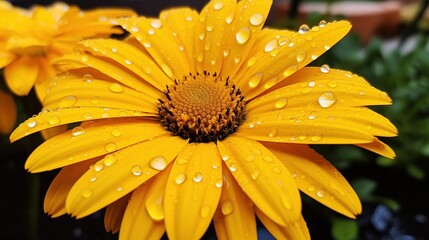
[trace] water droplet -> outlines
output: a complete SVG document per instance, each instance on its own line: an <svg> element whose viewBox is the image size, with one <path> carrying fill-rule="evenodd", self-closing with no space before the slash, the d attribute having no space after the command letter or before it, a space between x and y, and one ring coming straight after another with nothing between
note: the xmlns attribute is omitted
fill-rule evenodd
<svg viewBox="0 0 429 240"><path fill-rule="evenodd" d="M78 126L72 129L72 136L74 136L75 137L85 133L86 132L85 128L81 126Z"/></svg>
<svg viewBox="0 0 429 240"><path fill-rule="evenodd" d="M320 134L316 134L310 137L310 140L314 142L317 142L321 140L322 138L322 134L318 133Z"/></svg>
<svg viewBox="0 0 429 240"><path fill-rule="evenodd" d="M247 62L247 66L250 67L251 67L256 63L257 59L256 57L251 57Z"/></svg>
<svg viewBox="0 0 429 240"><path fill-rule="evenodd" d="M307 33L310 29L308 25L304 24L302 24L299 28L299 34L303 34Z"/></svg>
<svg viewBox="0 0 429 240"><path fill-rule="evenodd" d="M246 26L237 31L236 35L236 39L239 44L243 44L247 42L249 40L251 33L251 32L250 28Z"/></svg>
<svg viewBox="0 0 429 240"><path fill-rule="evenodd" d="M124 64L131 65L132 63L132 61L128 59L127 58L124 62L126 63Z"/></svg>
<svg viewBox="0 0 429 240"><path fill-rule="evenodd" d="M314 185L310 185L308 188L308 191L312 192L316 190L314 189L316 189Z"/></svg>
<svg viewBox="0 0 429 240"><path fill-rule="evenodd" d="M278 128L273 128L268 135L271 139L272 138L276 137L278 132Z"/></svg>
<svg viewBox="0 0 429 240"><path fill-rule="evenodd" d="M186 48L182 45L181 45L178 47L180 52L181 50L183 52L185 49Z"/></svg>
<svg viewBox="0 0 429 240"><path fill-rule="evenodd" d="M326 45L324 46L325 50L329 50L331 47L332 46Z"/></svg>
<svg viewBox="0 0 429 240"><path fill-rule="evenodd" d="M231 200L228 200L224 201L221 205L221 210L223 215L228 215L232 213L234 209L234 206Z"/></svg>
<svg viewBox="0 0 429 240"><path fill-rule="evenodd" d="M282 98L278 99L275 103L275 108L280 109L284 108L287 104L288 102L287 98Z"/></svg>
<svg viewBox="0 0 429 240"><path fill-rule="evenodd" d="M245 159L245 161L249 162L253 162L255 159L256 158L252 155L248 155Z"/></svg>
<svg viewBox="0 0 429 240"><path fill-rule="evenodd" d="M296 60L297 62L301 62L304 61L307 55L305 51L301 51L297 53Z"/></svg>
<svg viewBox="0 0 429 240"><path fill-rule="evenodd" d="M320 190L318 191L317 191L316 195L321 198L325 196L325 191L321 190Z"/></svg>
<svg viewBox="0 0 429 240"><path fill-rule="evenodd" d="M312 88L315 87L316 83L317 82L312 81L308 83L308 86Z"/></svg>
<svg viewBox="0 0 429 240"><path fill-rule="evenodd" d="M55 115L50 115L52 116L49 116L48 120L49 124L53 125L61 123L60 122L60 121L59 117Z"/></svg>
<svg viewBox="0 0 429 240"><path fill-rule="evenodd" d="M278 41L277 39L273 39L269 41L265 46L264 51L266 52L270 52L274 49L278 47Z"/></svg>
<svg viewBox="0 0 429 240"><path fill-rule="evenodd" d="M148 32L149 35L154 35L155 34L155 30L153 29L149 29Z"/></svg>
<svg viewBox="0 0 429 240"><path fill-rule="evenodd" d="M230 156L229 155L225 155L221 157L223 161L225 161L229 160Z"/></svg>
<svg viewBox="0 0 429 240"><path fill-rule="evenodd" d="M233 163L231 163L229 167L229 169L233 172L237 171L237 164Z"/></svg>
<svg viewBox="0 0 429 240"><path fill-rule="evenodd" d="M201 32L203 33L199 34L199 39L202 40L205 38L205 32Z"/></svg>
<svg viewBox="0 0 429 240"><path fill-rule="evenodd" d="M27 122L27 126L30 128L34 128L37 124L37 121L33 119L32 119Z"/></svg>
<svg viewBox="0 0 429 240"><path fill-rule="evenodd" d="M113 129L111 132L112 136L119 137L121 135L121 131L117 128Z"/></svg>
<svg viewBox="0 0 429 240"><path fill-rule="evenodd" d="M61 108L70 107L74 105L77 101L77 97L73 96L67 96L63 98L62 98L59 103L58 106Z"/></svg>
<svg viewBox="0 0 429 240"><path fill-rule="evenodd" d="M312 60L316 60L318 57L318 55L316 54L312 54L311 57Z"/></svg>
<svg viewBox="0 0 429 240"><path fill-rule="evenodd" d="M265 162L269 162L270 163L274 162L273 158L269 156L264 156L263 159Z"/></svg>
<svg viewBox="0 0 429 240"><path fill-rule="evenodd" d="M330 69L329 65L325 64L321 66L320 71L323 73L327 73L331 70Z"/></svg>
<svg viewBox="0 0 429 240"><path fill-rule="evenodd" d="M82 79L84 80L82 81L89 83L93 82L93 76L89 74L85 74L86 75L83 75Z"/></svg>
<svg viewBox="0 0 429 240"><path fill-rule="evenodd" d="M117 158L113 155L111 154L109 154L105 156L103 160L104 165L107 167L109 167L113 165L117 162Z"/></svg>
<svg viewBox="0 0 429 240"><path fill-rule="evenodd" d="M224 50L223 53L224 57L227 57L229 55L229 51L228 50Z"/></svg>
<svg viewBox="0 0 429 240"><path fill-rule="evenodd" d="M161 21L159 19L155 19L151 21L151 26L156 29L159 29L163 27L161 26L163 26Z"/></svg>
<svg viewBox="0 0 429 240"><path fill-rule="evenodd" d="M214 10L220 10L224 7L223 3L219 1L220 2L216 2L213 6Z"/></svg>
<svg viewBox="0 0 429 240"><path fill-rule="evenodd" d="M264 20L264 16L261 14L257 13L253 15L252 15L249 20L251 24L251 25L256 26L258 26L262 24Z"/></svg>
<svg viewBox="0 0 429 240"><path fill-rule="evenodd" d="M112 152L116 150L117 148L116 144L112 142L105 145L105 150L108 152Z"/></svg>
<svg viewBox="0 0 429 240"><path fill-rule="evenodd" d="M193 180L194 182L199 183L202 181L203 177L203 176L200 172L196 172L198 173L195 173Z"/></svg>
<svg viewBox="0 0 429 240"><path fill-rule="evenodd" d="M206 28L207 31L210 32L214 30L214 26L212 25L207 25Z"/></svg>
<svg viewBox="0 0 429 240"><path fill-rule="evenodd" d="M331 80L333 81L328 82L328 86L332 88L338 87L337 86L337 82L335 80Z"/></svg>
<svg viewBox="0 0 429 240"><path fill-rule="evenodd" d="M260 173L259 169L255 168L251 170L251 177L254 181L255 180L259 177Z"/></svg>
<svg viewBox="0 0 429 240"><path fill-rule="evenodd" d="M209 206L203 206L200 210L200 216L204 218L206 217L210 214L211 210Z"/></svg>
<svg viewBox="0 0 429 240"><path fill-rule="evenodd" d="M115 93L120 93L124 92L124 88L122 87L123 86L117 83L112 83L109 87L110 90Z"/></svg>
<svg viewBox="0 0 429 240"><path fill-rule="evenodd" d="M289 66L283 73L283 76L286 77L290 76L291 75L297 71L298 70L298 66L296 65L291 65L293 66Z"/></svg>
<svg viewBox="0 0 429 240"><path fill-rule="evenodd" d="M309 114L308 119L311 120L316 119L318 114L317 113L316 111L313 111Z"/></svg>
<svg viewBox="0 0 429 240"><path fill-rule="evenodd" d="M184 165L188 163L190 161L188 159L184 158L180 158L175 161L175 162L180 165Z"/></svg>
<svg viewBox="0 0 429 240"><path fill-rule="evenodd" d="M149 161L149 166L154 169L160 171L165 169L167 165L167 163L164 157L158 156L153 158Z"/></svg>
<svg viewBox="0 0 429 240"><path fill-rule="evenodd" d="M182 173L180 173L176 175L175 180L176 184L180 185L184 183L185 182L187 178L186 174Z"/></svg>
<svg viewBox="0 0 429 240"><path fill-rule="evenodd" d="M93 192L91 190L87 189L85 190L84 190L81 192L82 196L82 197L87 198L91 197L93 194Z"/></svg>
<svg viewBox="0 0 429 240"><path fill-rule="evenodd" d="M343 196L347 195L342 190L335 182L331 182L330 185L330 187L339 193Z"/></svg>
<svg viewBox="0 0 429 240"><path fill-rule="evenodd" d="M149 42L144 42L143 45L145 48L150 48L151 47L151 43Z"/></svg>
<svg viewBox="0 0 429 240"><path fill-rule="evenodd" d="M257 87L260 83L262 79L263 75L262 73L258 73L254 75L249 79L248 83L249 87L253 88Z"/></svg>
<svg viewBox="0 0 429 240"><path fill-rule="evenodd" d="M216 180L215 183L215 187L220 188L223 186L223 180L220 178Z"/></svg>
<svg viewBox="0 0 429 240"><path fill-rule="evenodd" d="M95 105L96 103L97 105L100 101L99 97L95 96L91 98L90 102Z"/></svg>
<svg viewBox="0 0 429 240"><path fill-rule="evenodd" d="M93 174L90 178L90 182L95 182L97 179L98 178L94 175Z"/></svg>
<svg viewBox="0 0 429 240"><path fill-rule="evenodd" d="M89 56L87 55L82 55L81 58L82 63L83 62L87 62L89 60Z"/></svg>
<svg viewBox="0 0 429 240"><path fill-rule="evenodd" d="M319 103L321 107L326 108L327 108L333 105L337 100L335 94L332 92L325 92L321 94L318 99L318 103Z"/></svg>
<svg viewBox="0 0 429 240"><path fill-rule="evenodd" d="M119 50L117 48L113 47L112 46L111 50L114 54L115 53Z"/></svg>
<svg viewBox="0 0 429 240"><path fill-rule="evenodd" d="M101 172L104 168L104 167L103 163L99 162L95 163L93 167L94 171L99 172Z"/></svg>
<svg viewBox="0 0 429 240"><path fill-rule="evenodd" d="M281 46L285 45L289 43L289 38L285 36L281 36L277 41L280 46Z"/></svg>
<svg viewBox="0 0 429 240"><path fill-rule="evenodd" d="M321 20L319 23L319 27L324 28L322 27L326 27L327 23L325 20Z"/></svg>
<svg viewBox="0 0 429 240"><path fill-rule="evenodd" d="M298 140L304 141L302 140L306 140L308 136L306 135L308 134L302 134L298 137L300 139Z"/></svg>
<svg viewBox="0 0 429 240"><path fill-rule="evenodd" d="M164 72L168 77L173 78L173 73L170 67L167 65L163 63L161 63L160 67L161 65L161 67Z"/></svg>
<svg viewBox="0 0 429 240"><path fill-rule="evenodd" d="M274 77L269 80L265 82L264 87L266 89L270 88L275 85L278 81L278 77Z"/></svg>
<svg viewBox="0 0 429 240"><path fill-rule="evenodd" d="M241 58L241 55L237 55L234 59L234 62L238 64L241 60L242 56Z"/></svg>
<svg viewBox="0 0 429 240"><path fill-rule="evenodd" d="M138 26L132 26L130 29L131 32L135 32L136 33L140 31L138 30L140 30Z"/></svg>
<svg viewBox="0 0 429 240"><path fill-rule="evenodd" d="M135 176L140 176L142 173L142 167L138 165L134 165L131 169L131 173Z"/></svg>

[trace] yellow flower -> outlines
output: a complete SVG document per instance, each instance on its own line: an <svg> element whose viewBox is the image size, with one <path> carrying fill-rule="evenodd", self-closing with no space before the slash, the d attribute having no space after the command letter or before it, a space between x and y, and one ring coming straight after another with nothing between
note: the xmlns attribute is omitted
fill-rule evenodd
<svg viewBox="0 0 429 240"><path fill-rule="evenodd" d="M0 68L4 68L4 74L6 83L12 92L19 96L27 95L34 85L37 93L40 100L42 100L45 94L49 78L55 75L58 69L54 68L51 63L52 60L66 53L70 53L77 41L87 38L99 36L104 36L122 32L113 26L118 25L111 19L122 16L130 16L134 14L132 10L112 9L102 9L83 12L79 8L61 3L57 3L47 7L36 6L29 10L18 8L14 8L9 4L2 2L0 6L0 54Z"/></svg>
<svg viewBox="0 0 429 240"><path fill-rule="evenodd" d="M341 39L352 27L345 21L327 23L323 21L312 29L303 24L297 32L262 28L272 2L268 0L249 1L213 0L199 13L186 7L163 11L157 19L141 17L124 19L119 24L131 34L126 40L86 40L81 43L81 51L61 57L56 64L70 70L56 77L44 102L44 110L21 124L10 137L12 141L38 131L63 124L82 122L79 126L46 141L31 154L25 166L31 173L63 168L48 190L45 201L45 211L54 217L67 213L80 219L107 206L105 224L108 231L119 232L120 239L158 239L166 231L169 239L200 239L213 219L219 239L257 239L255 214L277 239L309 239L309 233L302 215L299 190L335 211L352 218L361 212L361 204L355 192L344 178L329 162L310 148L307 144L352 144L391 158L395 157L393 151L376 137L394 137L398 131L388 120L364 106L392 104L390 98L383 92L374 88L362 78L346 71L321 67L305 67Z"/></svg>

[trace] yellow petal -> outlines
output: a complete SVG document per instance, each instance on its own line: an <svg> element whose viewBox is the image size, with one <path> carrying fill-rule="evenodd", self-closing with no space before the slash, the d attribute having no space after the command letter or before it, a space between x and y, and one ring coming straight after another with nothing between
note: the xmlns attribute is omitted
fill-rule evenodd
<svg viewBox="0 0 429 240"><path fill-rule="evenodd" d="M6 50L4 44L0 44L0 69L8 65L12 62L17 58L17 56L11 52Z"/></svg>
<svg viewBox="0 0 429 240"><path fill-rule="evenodd" d="M275 48L267 47L255 54L257 60L253 67L247 70L240 68L240 73L235 77L238 85L248 100L251 99L266 90L265 84L273 79L277 78L281 81L287 78L300 69L304 67L331 47L343 37L344 37L351 27L350 23L346 21L339 21L337 22L329 23L324 27L314 27L309 31L302 34L298 32L291 36L287 44L282 45L278 43L278 39L274 38L267 42L267 45L274 44ZM273 44L272 40L277 41ZM254 80L257 76L258 81ZM274 55L272 51L276 51Z"/></svg>
<svg viewBox="0 0 429 240"><path fill-rule="evenodd" d="M165 135L129 147L108 155L103 159L98 162L90 169L78 180L70 191L66 201L66 208L69 213L78 218L81 218L93 213L124 196L155 175L166 168L169 163L174 159L187 142L181 138ZM168 146L168 150L165 150L165 146Z"/></svg>
<svg viewBox="0 0 429 240"><path fill-rule="evenodd" d="M217 238L225 240L232 239L246 239L248 240L257 239L256 223L253 205L251 201L242 190L224 164L223 164L223 179L222 192L219 204L213 219L216 232Z"/></svg>
<svg viewBox="0 0 429 240"><path fill-rule="evenodd" d="M270 233L277 239L281 239L302 240L311 240L310 234L304 219L301 214L298 220L294 222L287 225L286 227L279 225L266 216L262 211L256 208L255 211L258 217Z"/></svg>
<svg viewBox="0 0 429 240"><path fill-rule="evenodd" d="M360 121L366 116L356 116L352 114L364 112L369 113L366 111L361 111L357 108L338 108L336 109L329 109L329 111L319 111L288 109L260 114L252 117L248 117L244 123L237 129L236 133L256 140L265 141L277 141L293 143L318 144L356 144L372 142L373 136L368 128L367 121L372 121L366 118L364 123ZM392 129L390 124L381 130ZM370 122L378 127L377 123ZM382 122L388 122L384 118ZM376 115L372 113L367 116Z"/></svg>
<svg viewBox="0 0 429 240"><path fill-rule="evenodd" d="M149 215L143 203L146 197L147 189L150 185L151 182L157 178L159 174L146 183L140 186L132 192L133 193L124 215L122 222L121 227L119 234L119 239L161 239L161 238L165 231L165 225L162 221L160 222L153 220Z"/></svg>
<svg viewBox="0 0 429 240"><path fill-rule="evenodd" d="M353 218L362 211L362 207L357 195L345 178L340 174L332 164L306 145L298 144L292 144L270 143L267 142L263 144L274 153L290 171L295 177L295 181L301 191L316 200L330 208L348 217Z"/></svg>
<svg viewBox="0 0 429 240"><path fill-rule="evenodd" d="M54 137L41 144L39 147L34 150L27 160L25 167L32 172L38 172L50 170L86 160L87 159L108 154L132 145L163 134L167 133L160 125L154 122L128 119L109 119L84 123L77 127Z"/></svg>
<svg viewBox="0 0 429 240"><path fill-rule="evenodd" d="M17 108L13 96L1 90L0 91L0 100L2 107L1 105L0 112L0 133L5 134L9 134L13 129L16 123L17 113Z"/></svg>
<svg viewBox="0 0 429 240"><path fill-rule="evenodd" d="M169 85L173 83L163 72L161 68L156 64L152 58L134 46L126 42L110 39L95 39L91 40L82 41L82 45L85 46L85 50L90 52L95 55L103 56L113 60L124 68L138 75L142 80L126 84L134 88L138 89L147 87L147 84L142 84L142 81L147 81L151 86L155 87L159 90L164 90L166 85Z"/></svg>
<svg viewBox="0 0 429 240"><path fill-rule="evenodd" d="M68 130L68 126L66 125L61 125L54 127L46 129L45 129L40 132L44 140L47 140L55 136L67 131Z"/></svg>
<svg viewBox="0 0 429 240"><path fill-rule="evenodd" d="M137 18L131 18L118 20L123 28L130 32L130 34L136 38L146 49L159 66L170 79L180 78L188 74L190 70L187 54L179 49L180 41L171 33L175 31L170 29L162 23L162 19L152 19L141 17Z"/></svg>
<svg viewBox="0 0 429 240"><path fill-rule="evenodd" d="M165 25L171 29L175 30L179 50L184 51L187 56L187 60L189 72L196 74L195 46L196 42L195 29L199 21L199 16L197 12L193 10L186 8L180 8L178 9L174 9L168 10L161 12L160 17Z"/></svg>
<svg viewBox="0 0 429 240"><path fill-rule="evenodd" d="M147 212L153 221L160 221L164 220L165 215L164 210L164 194L166 189L166 185L170 174L171 168L173 164L170 164L167 169L161 172L155 177L150 180L151 181L145 184L149 185L146 188L146 193L143 202L146 207ZM134 238L129 238L132 239Z"/></svg>
<svg viewBox="0 0 429 240"><path fill-rule="evenodd" d="M239 69L244 64L243 60L247 57L261 30L268 15L272 2L272 0L260 0L256 1L248 0L238 2L235 13L232 17L233 19L231 24L231 28L226 28L230 31L224 34L228 37L227 41L230 45L225 47L226 55L222 65L221 76L229 76L233 79L236 79L235 75ZM223 20L227 22L227 19ZM236 83L236 80L232 81Z"/></svg>
<svg viewBox="0 0 429 240"><path fill-rule="evenodd" d="M68 194L70 190L76 181L89 169L90 165L99 160L100 159L92 159L90 160L64 167L57 175L51 183L45 196L44 203L44 212L54 217L58 217L62 215L66 214L65 202Z"/></svg>
<svg viewBox="0 0 429 240"><path fill-rule="evenodd" d="M27 56L23 56L11 63L4 68L4 75L6 83L10 90L15 94L19 96L24 96L28 94L32 88L36 80L39 70L39 66L37 60Z"/></svg>
<svg viewBox="0 0 429 240"><path fill-rule="evenodd" d="M73 107L90 107L131 109L138 111L152 113L154 114L158 112L156 103L157 99L146 94L117 83L95 79L80 78L78 79L69 79L62 81L57 81L55 85L51 87L49 95L44 98L43 105L46 108L51 109Z"/></svg>
<svg viewBox="0 0 429 240"><path fill-rule="evenodd" d="M357 144L357 146L373 152L388 158L392 159L396 156L394 151L388 145L381 141L377 138L374 138L374 139L372 142L364 144Z"/></svg>
<svg viewBox="0 0 429 240"><path fill-rule="evenodd" d="M51 57L41 58L39 60L39 73L35 83L35 89L38 99L42 102L46 95L49 87L53 78L57 72L57 69L55 69L51 62L53 57L58 57L56 56L49 56Z"/></svg>
<svg viewBox="0 0 429 240"><path fill-rule="evenodd" d="M107 206L105 214L104 221L105 228L107 232L117 233L119 231L121 224L123 216L127 207L128 202L130 198L130 193L111 204Z"/></svg>
<svg viewBox="0 0 429 240"><path fill-rule="evenodd" d="M103 58L85 54L70 54L62 57L58 59L55 63L59 65L59 67L63 69L68 68L82 68L87 66L93 68L125 85L129 86L141 92L149 95L156 98L159 94L153 94L159 92L158 90L146 82L141 80L141 78L130 72L120 65L107 61Z"/></svg>
<svg viewBox="0 0 429 240"><path fill-rule="evenodd" d="M301 204L299 192L294 180L286 167L279 161L277 157L261 144L253 140L235 136L231 136L221 142L218 142L218 147L224 162L242 189L257 207L278 224L285 226L289 223L297 220L301 211Z"/></svg>
<svg viewBox="0 0 429 240"><path fill-rule="evenodd" d="M188 145L180 152L175 161L169 176L167 183L164 200L165 222L167 232L169 239L200 239L209 226L219 201L221 189L216 183L222 180L222 171L219 153L214 143L199 143Z"/></svg>
<svg viewBox="0 0 429 240"><path fill-rule="evenodd" d="M264 95L251 100L246 106L246 110L251 114L255 114L278 110L284 108L305 108L310 107L321 108L320 104L317 99L325 93L330 92L334 94L336 102L331 106L340 107L354 107L374 105L387 105L391 104L391 99L383 92L371 86L362 78L347 71L332 69L327 73L321 73L320 68L312 67L307 67L300 70L288 79L273 87Z"/></svg>
<svg viewBox="0 0 429 240"><path fill-rule="evenodd" d="M153 114L131 110L119 108L88 107L84 107L78 108L70 107L68 108L44 109L36 116L29 118L18 126L10 136L10 141L13 142L30 134L53 127L70 123L107 118L120 118L144 116L153 116Z"/></svg>

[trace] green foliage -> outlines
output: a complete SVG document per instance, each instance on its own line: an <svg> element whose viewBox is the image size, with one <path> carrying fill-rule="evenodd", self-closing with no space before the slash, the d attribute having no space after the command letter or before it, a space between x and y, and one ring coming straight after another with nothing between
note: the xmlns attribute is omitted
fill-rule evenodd
<svg viewBox="0 0 429 240"><path fill-rule="evenodd" d="M356 221L351 219L338 218L334 218L332 224L331 233L334 239L339 240L350 240L357 239L358 231L358 226Z"/></svg>

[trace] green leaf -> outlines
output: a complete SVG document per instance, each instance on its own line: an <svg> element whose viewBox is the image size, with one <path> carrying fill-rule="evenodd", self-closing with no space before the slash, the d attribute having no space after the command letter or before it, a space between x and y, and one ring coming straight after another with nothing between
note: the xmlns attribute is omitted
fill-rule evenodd
<svg viewBox="0 0 429 240"><path fill-rule="evenodd" d="M407 165L407 168L406 168L409 175L419 180L420 180L424 179L426 174L425 174L424 170L423 170L417 166L413 164L411 164Z"/></svg>
<svg viewBox="0 0 429 240"><path fill-rule="evenodd" d="M335 218L334 220L333 218L331 233L333 238L337 240L352 240L357 238L358 232L358 228L356 220L339 218Z"/></svg>
<svg viewBox="0 0 429 240"><path fill-rule="evenodd" d="M357 180L352 183L353 187L358 195L361 199L362 200L369 199L372 197L373 193L377 186L377 184L375 181L368 179L361 179Z"/></svg>
<svg viewBox="0 0 429 240"><path fill-rule="evenodd" d="M376 159L376 163L380 166L385 167L389 167L395 164L395 161L382 156L378 156Z"/></svg>

